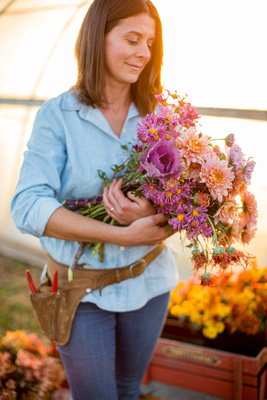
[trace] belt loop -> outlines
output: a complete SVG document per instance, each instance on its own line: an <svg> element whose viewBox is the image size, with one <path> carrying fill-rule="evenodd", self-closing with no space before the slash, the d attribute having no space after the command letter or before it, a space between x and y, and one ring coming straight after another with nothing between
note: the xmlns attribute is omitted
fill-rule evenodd
<svg viewBox="0 0 267 400"><path fill-rule="evenodd" d="M116 268L115 271L115 278L117 283L119 283L121 281L120 278L120 273L119 268Z"/></svg>

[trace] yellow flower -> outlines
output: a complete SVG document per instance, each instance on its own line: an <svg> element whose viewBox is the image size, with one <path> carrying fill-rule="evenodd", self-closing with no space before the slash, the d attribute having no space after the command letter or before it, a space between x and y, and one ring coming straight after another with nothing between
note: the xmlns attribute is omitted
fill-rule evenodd
<svg viewBox="0 0 267 400"><path fill-rule="evenodd" d="M203 323L203 319L201 314L195 311L193 311L190 315L190 319L192 323L196 323L196 324L201 326Z"/></svg>
<svg viewBox="0 0 267 400"><path fill-rule="evenodd" d="M190 316L190 314L194 311L194 307L192 303L190 301L186 300L182 303L182 305L183 311L186 316Z"/></svg>
<svg viewBox="0 0 267 400"><path fill-rule="evenodd" d="M218 333L222 333L224 331L225 327L224 323L222 322L216 322L216 323L215 325L218 332Z"/></svg>
<svg viewBox="0 0 267 400"><path fill-rule="evenodd" d="M174 316L179 317L184 314L183 308L179 305L175 305L170 308L170 313Z"/></svg>
<svg viewBox="0 0 267 400"><path fill-rule="evenodd" d="M204 336L210 339L213 339L217 337L219 332L218 331L215 325L211 325L209 326L205 326L202 331Z"/></svg>
<svg viewBox="0 0 267 400"><path fill-rule="evenodd" d="M229 315L231 312L231 306L229 305L224 304L220 303L219 303L216 308L216 314L222 319Z"/></svg>

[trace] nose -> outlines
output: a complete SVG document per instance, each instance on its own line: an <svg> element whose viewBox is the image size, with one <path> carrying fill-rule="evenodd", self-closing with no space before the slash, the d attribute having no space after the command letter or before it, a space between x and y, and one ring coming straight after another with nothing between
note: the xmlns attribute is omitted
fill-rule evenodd
<svg viewBox="0 0 267 400"><path fill-rule="evenodd" d="M145 42L143 42L140 46L137 53L137 56L140 57L147 59L150 59L151 55L151 50L147 43Z"/></svg>

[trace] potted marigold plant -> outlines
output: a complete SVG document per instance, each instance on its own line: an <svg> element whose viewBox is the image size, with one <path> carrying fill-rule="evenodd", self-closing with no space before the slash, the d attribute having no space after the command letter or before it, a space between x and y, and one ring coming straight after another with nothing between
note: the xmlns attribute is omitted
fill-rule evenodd
<svg viewBox="0 0 267 400"><path fill-rule="evenodd" d="M52 394L66 385L66 375L62 364L54 345L47 346L40 340L36 334L28 334L23 331L7 331L0 341L0 396L1 400L13 400L17 399L28 400L46 400L51 399Z"/></svg>
<svg viewBox="0 0 267 400"><path fill-rule="evenodd" d="M168 325L168 319L163 336L175 339L175 326L178 339L225 350L248 355L256 355L265 344L265 330L267 318L267 268L251 268L234 274L222 275L218 278L214 286L205 286L195 283L194 277L187 282L180 282L176 289L172 291L169 307L169 322L172 317L172 331ZM187 334L188 338L182 338L183 331Z"/></svg>

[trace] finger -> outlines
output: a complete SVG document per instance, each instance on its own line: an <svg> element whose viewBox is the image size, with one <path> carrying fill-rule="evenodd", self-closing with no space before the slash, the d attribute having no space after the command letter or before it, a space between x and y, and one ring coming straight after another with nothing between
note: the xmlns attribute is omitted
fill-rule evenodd
<svg viewBox="0 0 267 400"><path fill-rule="evenodd" d="M109 192L109 199L110 201L118 212L120 212L123 207L125 207L131 203L130 200L126 198L121 189L123 184L123 180L121 179L111 186L112 187Z"/></svg>
<svg viewBox="0 0 267 400"><path fill-rule="evenodd" d="M127 192L127 196L130 200L135 202L139 204L143 204L144 200L144 198L142 197L135 196L133 192Z"/></svg>
<svg viewBox="0 0 267 400"><path fill-rule="evenodd" d="M159 225L166 222L168 220L169 216L169 215L161 213L159 213L151 216L153 219L155 224Z"/></svg>
<svg viewBox="0 0 267 400"><path fill-rule="evenodd" d="M106 212L107 210L108 215L112 216L112 215L114 212L114 207L112 203L110 202L108 194L109 192L109 190L106 186L103 191L103 202Z"/></svg>
<svg viewBox="0 0 267 400"><path fill-rule="evenodd" d="M105 188L103 194L103 199L105 208L108 212L108 210L114 213L114 210L119 207L118 206L116 198L114 196L114 191L118 180L114 179L113 180L111 183L109 188Z"/></svg>

